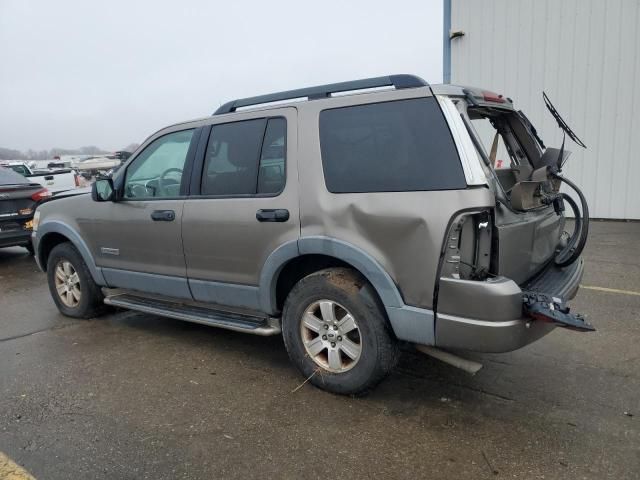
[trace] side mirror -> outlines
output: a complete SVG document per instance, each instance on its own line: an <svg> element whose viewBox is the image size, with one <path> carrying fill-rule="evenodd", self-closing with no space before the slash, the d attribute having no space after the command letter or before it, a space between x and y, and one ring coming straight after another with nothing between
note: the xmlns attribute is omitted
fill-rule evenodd
<svg viewBox="0 0 640 480"><path fill-rule="evenodd" d="M115 201L115 190L112 178L99 178L92 184L92 197L93 201L101 202L110 201Z"/></svg>

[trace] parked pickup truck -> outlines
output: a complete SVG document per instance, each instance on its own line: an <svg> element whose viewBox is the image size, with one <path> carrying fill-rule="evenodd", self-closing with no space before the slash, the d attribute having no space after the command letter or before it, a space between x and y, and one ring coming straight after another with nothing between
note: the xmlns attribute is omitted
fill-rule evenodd
<svg viewBox="0 0 640 480"><path fill-rule="evenodd" d="M22 175L27 178L33 183L37 183L48 189L52 195L69 190L77 188L80 184L80 180L77 174L72 169L40 170L32 169L26 162L13 162L1 163L0 165L10 169Z"/></svg>

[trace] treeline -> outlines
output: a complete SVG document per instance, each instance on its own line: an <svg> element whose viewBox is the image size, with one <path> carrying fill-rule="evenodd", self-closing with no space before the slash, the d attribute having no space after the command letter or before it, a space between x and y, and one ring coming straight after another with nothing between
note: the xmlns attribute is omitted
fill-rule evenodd
<svg viewBox="0 0 640 480"><path fill-rule="evenodd" d="M99 155L111 153L111 152L95 146L85 146L77 149L71 149L53 148L49 150L35 150L31 149L24 151L0 147L0 160L45 160L54 158L55 156L70 155ZM137 148L138 144L131 144L121 150L133 152Z"/></svg>

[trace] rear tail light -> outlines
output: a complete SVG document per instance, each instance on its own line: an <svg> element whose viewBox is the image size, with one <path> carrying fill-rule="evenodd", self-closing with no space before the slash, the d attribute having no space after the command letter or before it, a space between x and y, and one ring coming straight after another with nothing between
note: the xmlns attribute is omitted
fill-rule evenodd
<svg viewBox="0 0 640 480"><path fill-rule="evenodd" d="M48 190L49 189L43 188L34 193L31 197L32 200L38 202L51 197L52 193Z"/></svg>
<svg viewBox="0 0 640 480"><path fill-rule="evenodd" d="M452 223L446 239L441 275L460 279L483 280L489 275L491 255L491 237L492 223L491 216L489 211L462 213L456 217Z"/></svg>
<svg viewBox="0 0 640 480"><path fill-rule="evenodd" d="M503 96L493 92L488 91L484 91L482 92L484 101L489 102L500 103L504 103L507 101L506 100Z"/></svg>

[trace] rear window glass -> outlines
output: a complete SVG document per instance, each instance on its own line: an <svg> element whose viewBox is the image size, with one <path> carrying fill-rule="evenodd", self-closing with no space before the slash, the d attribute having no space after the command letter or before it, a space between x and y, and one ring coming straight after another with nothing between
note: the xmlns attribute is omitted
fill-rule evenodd
<svg viewBox="0 0 640 480"><path fill-rule="evenodd" d="M0 167L0 185L28 184L30 181L21 175L17 173L10 169L4 167Z"/></svg>
<svg viewBox="0 0 640 480"><path fill-rule="evenodd" d="M320 117L320 139L325 180L328 190L334 193L413 191L459 189L466 188L465 178L455 145L445 120L435 98L431 97L346 107L321 111Z"/></svg>

